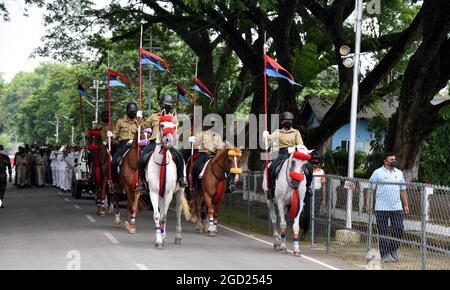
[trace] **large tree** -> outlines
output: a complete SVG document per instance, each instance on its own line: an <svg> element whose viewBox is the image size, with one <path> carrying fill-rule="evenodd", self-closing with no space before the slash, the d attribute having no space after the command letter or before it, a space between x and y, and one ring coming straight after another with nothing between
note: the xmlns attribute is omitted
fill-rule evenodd
<svg viewBox="0 0 450 290"><path fill-rule="evenodd" d="M157 1L145 0L138 3L133 0L123 7L115 1L105 9L94 9L89 1L80 1L80 10L73 14L68 9L70 1L55 1L47 6L51 14L45 19L50 29L46 39L45 49L40 52L46 54L51 52L64 53L61 48L79 48L77 40L84 39L90 47L98 47L100 36L106 29L113 31L113 39L138 38L140 19L147 20L146 28L158 22L175 33L200 57L199 75L217 92L222 84L223 77L221 68L225 66L230 55L236 55L242 64L231 96L222 96L221 105L213 109L222 113L232 113L246 97L252 96L250 113L263 114L263 47L266 35L269 42L269 54L275 55L280 64L294 72L296 78L306 87L323 71L337 66L339 85L333 104L318 127L304 132L308 147L322 147L335 131L348 122L351 98L352 70L343 66L339 51L342 45L353 46L354 33L351 22L347 21L354 9L355 0L316 1L312 0L248 1L213 1L187 0ZM448 78L445 69L436 70L436 66L445 67L445 45L448 41L448 32L446 23L448 16L447 1L424 1L421 6L414 0L406 1L395 0L382 3L382 14L377 16L381 33L374 37L363 37L362 51L374 53L378 59L377 64L364 75L360 85L359 104L358 110L362 110L383 98L394 85L385 80L395 71L397 80L394 84L402 83L399 112L391 123L416 125L417 121L411 121L404 117L429 115L431 122L420 134L392 125L388 140L397 140L388 144L398 152L401 163L409 176L416 176L415 167L423 140L439 123L438 109L446 104L431 108L424 104ZM289 86L284 80L269 85L270 113L278 113L284 110L299 111L296 97L303 88ZM249 166L254 169L261 165L256 154L250 160ZM418 60L426 56L426 65L417 70ZM221 49L220 61L214 61L214 51ZM423 100L413 107L409 107L411 98ZM405 59L408 63L406 71L401 70L400 65ZM414 83L416 72L424 74ZM93 33L89 33L91 27L97 27ZM79 36L75 39L69 37L75 33ZM303 125L302 120L298 119L296 124ZM409 94L412 89L419 93Z"/></svg>

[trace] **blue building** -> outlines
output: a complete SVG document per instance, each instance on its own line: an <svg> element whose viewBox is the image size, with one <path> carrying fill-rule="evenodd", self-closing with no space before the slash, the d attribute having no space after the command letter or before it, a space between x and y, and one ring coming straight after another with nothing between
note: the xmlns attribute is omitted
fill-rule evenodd
<svg viewBox="0 0 450 290"><path fill-rule="evenodd" d="M372 109L368 109L364 112L360 112L357 116L356 151L360 151L369 154L371 150L370 142L374 139L374 135L370 130L369 126L374 117L381 113L386 118L390 118L397 108L398 104L395 102L385 101L380 104L376 112ZM318 96L312 96L305 99L300 110L302 119L310 126L314 127L318 127L323 118L331 107L333 103L332 101L320 99ZM333 151L340 149L348 150L349 146L349 136L350 124L347 123L336 131L334 135L327 141L327 147Z"/></svg>

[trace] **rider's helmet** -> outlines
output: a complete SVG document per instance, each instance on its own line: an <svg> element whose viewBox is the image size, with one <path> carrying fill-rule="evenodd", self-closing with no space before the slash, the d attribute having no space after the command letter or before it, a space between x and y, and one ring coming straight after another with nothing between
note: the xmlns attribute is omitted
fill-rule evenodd
<svg viewBox="0 0 450 290"><path fill-rule="evenodd" d="M164 114L170 113L173 111L173 107L174 107L176 103L176 99L172 96L168 94L164 94L160 99L160 103L161 109L162 110Z"/></svg>
<svg viewBox="0 0 450 290"><path fill-rule="evenodd" d="M288 129L292 128L294 120L294 114L288 111L286 111L282 113L280 117L281 121L281 124L283 128Z"/></svg>
<svg viewBox="0 0 450 290"><path fill-rule="evenodd" d="M127 116L131 119L135 119L136 117L138 108L136 103L132 102L131 102L129 103L128 103L126 108L127 114Z"/></svg>

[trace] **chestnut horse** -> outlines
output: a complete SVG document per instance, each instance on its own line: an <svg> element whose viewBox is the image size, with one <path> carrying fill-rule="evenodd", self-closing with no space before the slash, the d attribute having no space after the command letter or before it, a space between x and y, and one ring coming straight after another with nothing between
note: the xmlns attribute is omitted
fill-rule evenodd
<svg viewBox="0 0 450 290"><path fill-rule="evenodd" d="M92 163L92 171L96 186L96 199L97 209L96 211L97 215L105 216L106 210L106 202L109 188L108 184L109 178L109 165L111 161L109 152L102 141L101 136L101 132L93 130L89 132L90 137L92 137L92 142L87 148L89 152L90 159Z"/></svg>
<svg viewBox="0 0 450 290"><path fill-rule="evenodd" d="M219 210L219 206L227 187L227 179L232 178L236 183L239 179L239 174L243 173L239 166L242 153L239 149L234 148L232 149L218 149L216 155L206 166L202 179L200 179L195 189L193 207L193 217L192 221L197 224L196 229L200 232L208 232L210 236L215 236L217 233L217 229ZM201 216L201 208L204 203L207 207L208 219L208 225L203 226Z"/></svg>
<svg viewBox="0 0 450 290"><path fill-rule="evenodd" d="M119 187L121 191L126 193L127 201L127 210L128 216L125 225L131 234L136 234L136 220L135 222L140 196L140 192L136 189L138 181L138 132L136 132L130 149L128 151L123 158L120 168ZM116 193L113 199L115 219L115 223L116 227L120 227L121 222L120 217L119 203L120 199L120 195ZM117 170L114 167L113 170Z"/></svg>

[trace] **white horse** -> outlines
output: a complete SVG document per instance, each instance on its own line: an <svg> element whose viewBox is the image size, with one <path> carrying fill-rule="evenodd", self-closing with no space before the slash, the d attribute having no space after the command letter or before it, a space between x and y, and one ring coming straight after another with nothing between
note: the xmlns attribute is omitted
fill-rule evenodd
<svg viewBox="0 0 450 290"><path fill-rule="evenodd" d="M289 159L285 161L275 181L275 194L273 199L267 199L266 193L266 200L269 210L273 228L274 248L283 252L287 252L285 235L286 231L286 222L285 215L287 211L287 206L291 207L289 214L291 218L294 218L293 230L294 234L294 249L293 254L300 257L301 253L299 246L299 219L302 211L304 198L306 191L306 181L303 173L305 165L310 158L310 153L314 150L309 150L303 145L299 145L294 147ZM275 201L277 205L280 218L280 234L278 233L277 216L275 210ZM262 187L265 193L267 191L267 172L265 170Z"/></svg>
<svg viewBox="0 0 450 290"><path fill-rule="evenodd" d="M161 141L157 140L157 143L154 152L149 160L146 171L146 180L148 184L149 192L154 214L153 215L156 228L156 236L155 247L159 249L163 249L166 233L165 229L168 210L174 194L176 194L176 204L177 224L176 229L175 244L181 244L182 235L181 220L181 213L183 209L187 221L191 219L188 205L184 193L184 188L179 187L177 179L177 169L170 150L176 138L176 120L174 116L170 115L160 117L160 123L159 136L161 136ZM164 163L165 169L162 167ZM165 177L161 176L164 173Z"/></svg>

